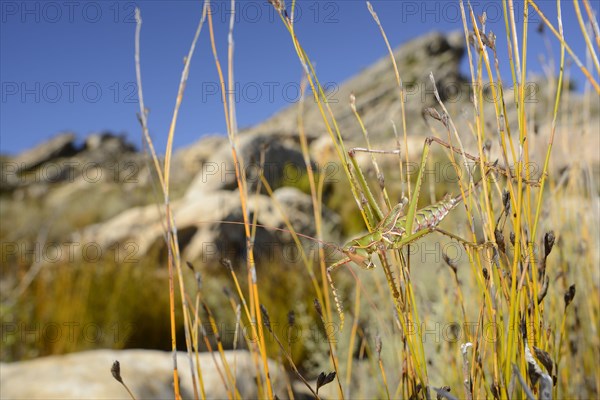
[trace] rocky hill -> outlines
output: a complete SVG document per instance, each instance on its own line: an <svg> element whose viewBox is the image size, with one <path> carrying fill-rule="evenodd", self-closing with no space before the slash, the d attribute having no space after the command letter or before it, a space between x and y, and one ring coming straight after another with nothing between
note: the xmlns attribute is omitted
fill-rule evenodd
<svg viewBox="0 0 600 400"><path fill-rule="evenodd" d="M406 92L406 112L411 122L411 135L422 136L426 128L421 117L422 109L436 104L429 77L431 71L434 75L443 100L453 97L451 102L462 106L469 104L468 96L457 96L456 90L464 90L468 81L460 72L460 64L466 51L464 37L460 31L446 36L439 33L432 33L415 39L396 49L394 55ZM400 128L401 114L401 107L394 69L389 56L381 59L331 91L327 96L341 131L345 139L360 139L362 135L360 128L349 106L349 99L352 92L356 98L357 109L374 138L387 139L394 137L390 121L394 121ZM256 132L297 135L297 108L291 107L278 113L266 121L250 129L249 132ZM305 105L304 122L307 133L314 136L319 136L325 134L325 127L315 102L308 98Z"/></svg>

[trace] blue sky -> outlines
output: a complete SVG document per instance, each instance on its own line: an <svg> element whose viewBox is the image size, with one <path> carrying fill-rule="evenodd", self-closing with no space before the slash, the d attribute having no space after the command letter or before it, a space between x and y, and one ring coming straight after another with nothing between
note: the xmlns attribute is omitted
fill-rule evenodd
<svg viewBox="0 0 600 400"><path fill-rule="evenodd" d="M145 102L150 111L149 125L159 151L164 149L183 63L200 17L202 5L201 1L74 1L3 1L1 5L0 46L0 153L15 153L31 147L61 131L74 131L81 139L90 133L105 130L126 134L133 143L140 145L140 128L136 118L138 109L134 65L134 7L138 6L142 13L142 72ZM301 69L286 30L266 0L238 1L235 33L235 70L238 96L237 113L239 127L245 127L257 123L296 101ZM297 34L316 66L321 82L338 85L386 54L385 45L363 1L307 1L298 2ZM205 134L226 132L219 94L214 92L218 81L205 25L196 50L176 132L175 145L180 147L194 142ZM432 30L447 32L462 28L457 1L412 1L374 0L373 3L393 47ZM475 12L488 12L488 27L498 35L499 54L507 60L501 2L472 1ZM214 1L214 19L221 61L226 64L227 28L230 12L229 1ZM568 41L578 55L584 59L584 43L570 2L563 2L563 20ZM535 31L540 18L534 14L530 20L530 71L541 72L537 56L547 53L544 41ZM556 6L554 1L538 1L544 13L555 22ZM556 40L550 37L555 59L560 55ZM580 88L584 85L581 75L573 71ZM508 83L511 77L505 67L503 79ZM591 0L591 4L598 14L598 1ZM516 1L517 9L522 11L522 1Z"/></svg>

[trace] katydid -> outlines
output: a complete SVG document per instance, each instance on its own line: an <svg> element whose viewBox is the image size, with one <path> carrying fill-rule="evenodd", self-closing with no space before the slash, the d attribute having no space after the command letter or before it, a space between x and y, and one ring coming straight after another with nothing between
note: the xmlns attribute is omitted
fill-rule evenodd
<svg viewBox="0 0 600 400"><path fill-rule="evenodd" d="M383 257L386 250L402 248L430 233L436 231L458 241L468 247L479 248L494 244L492 242L481 244L472 243L437 227L447 214L460 203L464 194L454 197L447 195L440 201L432 205L417 210L418 199L431 143L435 142L473 161L480 162L480 158L465 153L451 145L435 137L428 137L425 141L415 188L407 212L402 214L407 202L405 199L391 209L388 214L377 222L376 218L382 214L354 157L355 151L362 151L374 153L398 153L386 151L356 148L348 152L357 174L355 178L362 190L366 201L372 208L372 212L365 214L375 218L376 225L369 233L351 240L339 249L345 257L326 268L327 278L332 290L336 307L340 316L342 326L344 320L342 305L330 273L341 266L351 262L365 269L375 268L371 257L376 253ZM503 174L507 172L493 164L485 163L486 168L496 169ZM387 278L392 279L391 271L384 267ZM393 289L395 298L399 296L395 284Z"/></svg>
<svg viewBox="0 0 600 400"><path fill-rule="evenodd" d="M388 214L377 224L373 231L348 242L339 250L344 253L345 257L327 268L328 273L347 263L352 262L365 269L372 269L374 265L371 259L372 255L380 250L393 249L399 249L432 232L437 231L458 241L468 246L477 247L482 246L467 241L451 233L441 230L437 226L446 216L462 199L461 195L454 197L446 195L444 199L432 205L417 210L418 198L430 145L434 141L454 151L461 151L435 137L428 137L425 142L416 184L414 190L414 194L408 207L407 213L403 216L403 210L406 206L406 201L403 201L392 208ZM372 196L366 185L361 185L368 196ZM470 159L480 159L470 155ZM349 153L353 156L354 149ZM372 150L360 149L362 151L370 151ZM365 181L361 178L358 182Z"/></svg>
<svg viewBox="0 0 600 400"><path fill-rule="evenodd" d="M447 196L438 203L420 209L416 214L411 232L408 216L401 216L405 206L403 202L395 206L373 231L360 237L350 240L340 250L347 256L328 267L328 273L347 263L353 262L366 270L375 267L371 259L372 254L380 250L389 249L399 249L434 231L444 234L472 246L479 246L458 238L454 235L437 228L438 223L461 201L461 196L453 197Z"/></svg>

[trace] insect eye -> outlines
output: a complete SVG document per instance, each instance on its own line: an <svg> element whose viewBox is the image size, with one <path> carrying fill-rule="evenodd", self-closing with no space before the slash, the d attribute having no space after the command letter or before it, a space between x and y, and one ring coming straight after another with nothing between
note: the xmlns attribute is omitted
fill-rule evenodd
<svg viewBox="0 0 600 400"><path fill-rule="evenodd" d="M350 246L348 250L350 253L355 254L356 252L356 248L354 246Z"/></svg>

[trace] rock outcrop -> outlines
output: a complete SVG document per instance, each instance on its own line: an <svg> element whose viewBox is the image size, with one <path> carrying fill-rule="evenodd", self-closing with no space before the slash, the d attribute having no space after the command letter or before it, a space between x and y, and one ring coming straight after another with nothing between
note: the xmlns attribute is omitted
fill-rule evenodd
<svg viewBox="0 0 600 400"><path fill-rule="evenodd" d="M245 134L240 137L236 147L238 162L246 178L249 192L255 192L257 187L262 185L260 177L261 172L270 187L274 190L280 187L293 184L293 180L297 175L306 176L306 166L301 152L298 143L294 140L276 135L252 134ZM187 191L186 197L192 197L216 190L233 190L237 188L234 161L229 143L217 147L214 153L204 161Z"/></svg>
<svg viewBox="0 0 600 400"><path fill-rule="evenodd" d="M411 122L411 134L421 136L426 127L422 121L421 112L423 108L435 104L429 73L433 73L439 90L444 99L452 97L452 103L469 104L469 95L457 96L456 91L465 89L466 80L460 72L460 62L466 50L464 37L460 31L449 35L435 32L413 39L395 50L394 55L404 85L406 101L406 112ZM388 139L394 137L390 120L395 121L400 131L401 107L399 91L392 62L389 56L384 57L352 78L340 84L327 96L344 139L362 139L360 127L349 106L349 97L352 92L356 97L356 107L373 138ZM291 106L249 130L251 132L260 132L297 135L297 107ZM318 108L314 101L306 101L303 121L307 134L317 137L327 134ZM326 80L326 76L319 79Z"/></svg>
<svg viewBox="0 0 600 400"><path fill-rule="evenodd" d="M184 259L208 266L219 265L220 258L228 258L238 262L245 257L245 235L240 222L244 220L238 191L216 190L185 197L172 203L172 210L178 229L179 245ZM312 201L309 196L294 188L286 187L275 190L273 197L259 194L251 196L248 200L249 211L251 218L256 214L258 224L262 226L257 231L255 242L255 255L258 261L273 263L284 261L284 252L286 248L293 245L293 239L284 220L288 219L296 231L310 236L315 234L313 219ZM156 246L160 249L164 248L164 232L162 207L151 205L130 209L103 223L92 225L76 235L76 240L87 243L93 241L103 248L107 248L128 243L134 244L136 256L143 256ZM324 230L328 240L339 241L341 237L336 229L340 222L340 217L325 207L323 211L324 215ZM281 214L277 207L285 211L286 215ZM282 229L274 231L269 228ZM294 260L288 259L288 264Z"/></svg>
<svg viewBox="0 0 600 400"><path fill-rule="evenodd" d="M63 133L37 146L14 157L3 160L2 165L2 183L0 191L4 193L13 193L16 197L31 196L38 197L45 194L50 190L52 185L73 183L83 180L97 182L133 180L138 177L144 156L136 151L135 146L127 142L124 136L118 136L108 132L102 132L88 136L84 143L79 146L74 133Z"/></svg>

